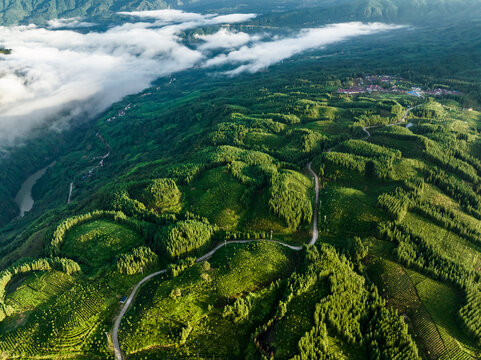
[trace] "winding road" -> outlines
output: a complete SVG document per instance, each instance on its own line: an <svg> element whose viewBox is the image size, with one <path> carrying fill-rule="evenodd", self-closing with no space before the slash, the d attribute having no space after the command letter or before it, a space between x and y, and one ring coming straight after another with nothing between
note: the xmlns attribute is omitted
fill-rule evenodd
<svg viewBox="0 0 481 360"><path fill-rule="evenodd" d="M115 356L117 360L122 360L123 358L119 344L118 337L118 330L122 319L129 307L134 297L140 286L152 278L167 271L167 269L164 269L153 273L143 278L134 288L132 292L124 304L119 315L116 320L112 332L112 339L114 348Z"/></svg>
<svg viewBox="0 0 481 360"><path fill-rule="evenodd" d="M398 122L385 125L376 125L363 127L362 129L367 135L364 139L364 140L369 138L371 135L369 131L367 130L369 129L387 126L393 126L398 125L404 122L406 119L410 111L422 105L423 104L418 104L418 105L408 108L405 112L403 116L399 122L398 120Z"/></svg>
<svg viewBox="0 0 481 360"><path fill-rule="evenodd" d="M119 343L118 332L122 319L130 306L140 286L154 277L161 274L166 273L167 269L164 269L153 273L143 278L134 288L122 308L115 322L112 332L112 341L116 360L120 360L124 359ZM226 241L218 245L213 249L207 253L196 259L196 262L202 262L210 258L219 250L223 247L229 244L238 244L254 242L268 242L277 244L295 251L300 251L304 247L290 245L279 241L267 239L253 239L251 240L236 240ZM309 245L314 245L318 239L319 234L318 229L318 215L319 193L319 179L317 174L312 170L311 166L312 162L309 162L307 166L309 173L314 176L315 184L315 203L312 223L313 227L312 236Z"/></svg>
<svg viewBox="0 0 481 360"><path fill-rule="evenodd" d="M95 159L100 159L99 164L89 170L87 177L91 177L89 176L99 167L103 166L104 160L110 156L111 154L111 147L100 134L98 131L95 136L103 143L107 150L107 153L102 156L94 158ZM67 204L70 204L71 200L74 183L73 180L70 184L69 191L68 199L67 200Z"/></svg>
<svg viewBox="0 0 481 360"><path fill-rule="evenodd" d="M164 269L153 273L145 277L135 286L130 295L124 304L115 322L112 332L112 339L116 360L123 360L123 355L119 343L118 332L121 321L131 304L140 286L157 275L166 273L167 269ZM294 251L298 251L302 250L303 246L294 246L278 241L266 239L256 239L254 240L242 240L226 241L218 245L212 250L200 257L196 259L196 262L202 262L212 257L220 249L228 244L257 242L261 241L274 243L290 249ZM319 191L319 177L311 168L312 161L307 164L308 172L314 177L315 187L315 203L312 224L313 227L311 240L308 244L309 246L314 245L317 241L319 236L318 225ZM419 104L406 110L401 120L395 123L384 125L365 127L363 127L363 131L368 135L365 139L369 138L371 135L367 129L385 126L392 126L397 125L405 121L410 111L422 104ZM107 157L110 153L110 146L109 150Z"/></svg>

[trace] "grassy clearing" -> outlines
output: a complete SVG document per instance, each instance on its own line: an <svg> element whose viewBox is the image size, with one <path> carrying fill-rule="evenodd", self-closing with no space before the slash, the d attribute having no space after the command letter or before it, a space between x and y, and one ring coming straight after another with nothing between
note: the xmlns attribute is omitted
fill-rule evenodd
<svg viewBox="0 0 481 360"><path fill-rule="evenodd" d="M114 265L116 256L137 246L141 245L145 242L139 234L123 225L107 220L98 220L82 224L69 231L62 247L62 251L64 255L77 261L82 267L84 272L89 273Z"/></svg>
<svg viewBox="0 0 481 360"><path fill-rule="evenodd" d="M207 217L211 223L215 224L226 230L236 230L241 219L245 215L246 210L241 204L240 198L247 187L241 184L229 173L225 167L220 167L206 171L186 188L182 189L184 194L183 201L183 208L196 214Z"/></svg>
<svg viewBox="0 0 481 360"><path fill-rule="evenodd" d="M428 359L459 359L468 360L477 358L473 355L479 352L479 348L462 332L457 319L457 312L462 304L463 295L452 287L431 279L414 270L406 269L391 260L392 256L392 244L374 239L371 243L371 257L367 268L370 277L376 284L382 293L388 300L388 304L399 310L406 318L421 352ZM433 228L425 230L432 232Z"/></svg>
<svg viewBox="0 0 481 360"><path fill-rule="evenodd" d="M373 135L370 139L370 141L376 144L400 150L404 158L421 159L423 153L421 148L417 141L411 140L402 140L381 134L377 135L373 131Z"/></svg>
<svg viewBox="0 0 481 360"><path fill-rule="evenodd" d="M472 216L465 213L461 208L458 202L449 197L442 192L436 187L430 184L426 183L424 185L424 191L421 198L424 202L425 201L429 202L435 205L440 205L451 210L472 226L472 228L477 229L481 229L481 222Z"/></svg>
<svg viewBox="0 0 481 360"><path fill-rule="evenodd" d="M319 226L326 236L330 237L334 236L336 241L344 242L349 238L356 236L371 235L375 229L378 222L384 220L385 216L377 205L377 198L379 191L383 191L385 187L366 186L361 182L357 183L358 187L345 187L339 184L328 182L325 187L320 193ZM347 245L343 243L336 243L336 245Z"/></svg>
<svg viewBox="0 0 481 360"><path fill-rule="evenodd" d="M9 358L30 359L39 358L58 359L87 357L91 359L104 359L111 356L106 340L105 332L110 330L113 317L119 306L118 300L132 285L140 280L141 276L124 276L117 273L107 273L106 276L93 281L82 276L78 276L74 279L65 278L55 272L38 272L32 274L21 283L7 298L12 303L16 302L17 307L26 310L3 321L0 326L0 352L12 354Z"/></svg>
<svg viewBox="0 0 481 360"><path fill-rule="evenodd" d="M247 146L258 149L265 149L269 152L274 150L278 150L283 147L284 141L282 137L278 135L270 133L262 132L251 132L246 135L244 142Z"/></svg>
<svg viewBox="0 0 481 360"><path fill-rule="evenodd" d="M261 231L268 231L272 230L276 233L292 233L285 226L282 220L277 217L269 211L268 203L269 199L269 191L267 187L258 191L251 205L250 211L246 215L242 222L242 226L249 229Z"/></svg>
<svg viewBox="0 0 481 360"><path fill-rule="evenodd" d="M428 201L436 205L440 205L450 209L455 210L460 208L459 204L439 190L436 186L426 183L424 185L424 190L421 197L422 201Z"/></svg>
<svg viewBox="0 0 481 360"><path fill-rule="evenodd" d="M14 314L21 313L35 309L39 305L49 300L55 295L68 289L73 286L74 280L72 276L58 271L41 271L27 274L26 276L18 276L18 280L14 278L9 286L6 298L6 304L12 306L15 310Z"/></svg>
<svg viewBox="0 0 481 360"><path fill-rule="evenodd" d="M262 242L255 242L246 244L231 244L216 253L211 261L211 265L219 269L215 281L219 296L230 297L256 290L278 278L282 274L287 274L293 263L297 257L297 253L279 245Z"/></svg>
<svg viewBox="0 0 481 360"><path fill-rule="evenodd" d="M351 123L347 121L338 121L325 120L321 121L314 121L306 124L302 124L302 127L313 130L318 130L325 134L332 135L336 135L344 133L348 131L348 128Z"/></svg>
<svg viewBox="0 0 481 360"><path fill-rule="evenodd" d="M392 179L399 181L412 178L417 177L422 173L422 171L425 167L424 163L415 159L405 158L394 161L393 166Z"/></svg>

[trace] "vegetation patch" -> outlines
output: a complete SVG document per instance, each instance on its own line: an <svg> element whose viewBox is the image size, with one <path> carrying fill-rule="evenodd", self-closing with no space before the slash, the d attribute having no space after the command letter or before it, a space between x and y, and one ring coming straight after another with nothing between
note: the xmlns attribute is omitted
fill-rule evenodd
<svg viewBox="0 0 481 360"><path fill-rule="evenodd" d="M142 237L135 231L123 225L107 220L97 220L82 224L72 229L67 235L61 250L63 254L78 261L85 270L90 273L106 267L110 267L115 262L117 255L129 250L144 243Z"/></svg>

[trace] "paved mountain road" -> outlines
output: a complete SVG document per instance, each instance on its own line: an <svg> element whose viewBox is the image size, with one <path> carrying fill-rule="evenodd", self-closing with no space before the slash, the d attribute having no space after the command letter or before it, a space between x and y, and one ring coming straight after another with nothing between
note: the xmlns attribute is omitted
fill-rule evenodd
<svg viewBox="0 0 481 360"><path fill-rule="evenodd" d="M116 320L112 332L112 339L116 360L120 360L124 359L119 343L118 332L122 319L130 306L140 286L152 278L160 274L166 273L167 269L163 269L149 275L144 278L137 284L124 304L119 315ZM302 246L294 246L278 241L267 239L255 239L251 240L238 240L226 241L218 245L212 250L200 257L196 259L196 262L201 262L210 258L219 250L223 247L229 244L237 244L255 242L268 242L278 244L294 251L298 251L302 250ZM318 214L319 192L319 180L318 176L311 168L311 161L307 166L310 174L314 176L315 184L315 202L313 218L312 222L313 226L312 237L308 245L314 245L318 239L319 232L318 231Z"/></svg>
<svg viewBox="0 0 481 360"><path fill-rule="evenodd" d="M369 131L367 130L369 129L387 126L393 126L398 125L404 122L406 119L409 113L409 112L423 104L418 104L418 105L408 108L405 112L401 120L395 123L384 125L376 125L363 127L362 129L367 135L364 139L364 140L368 139L371 135Z"/></svg>
<svg viewBox="0 0 481 360"><path fill-rule="evenodd" d="M118 337L118 330L123 317L131 304L140 286L152 278L160 274L166 273L167 269L164 269L151 274L142 279L134 288L132 292L124 304L119 315L116 320L112 332L112 339L116 360L121 360L124 358L120 348ZM200 257L196 259L196 262L201 262L210 258L220 249L228 244L257 242L261 241L274 243L290 249L294 251L298 251L302 250L302 246L295 246L274 240L264 239L257 239L255 240L241 240L227 241L218 245L212 250ZM317 241L319 236L318 225L319 191L319 177L311 168L312 161L307 164L308 172L314 177L315 187L315 204L312 224L313 226L312 237L308 245L314 245ZM419 104L406 110L401 120L395 123L384 125L363 127L363 131L368 135L364 139L368 139L371 135L368 129L386 126L392 126L397 125L405 121L410 111L422 104ZM100 167L102 164L104 159L110 155L110 146L100 137L101 141L108 147L108 153L101 158Z"/></svg>

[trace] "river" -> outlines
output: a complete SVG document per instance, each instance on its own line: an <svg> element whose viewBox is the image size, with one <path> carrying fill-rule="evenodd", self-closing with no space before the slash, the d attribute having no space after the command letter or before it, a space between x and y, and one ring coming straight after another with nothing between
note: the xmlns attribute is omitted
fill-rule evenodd
<svg viewBox="0 0 481 360"><path fill-rule="evenodd" d="M34 204L34 200L32 196L32 189L36 182L46 173L47 169L55 165L56 161L53 161L52 163L36 172L28 177L23 183L14 200L20 209L19 217L23 217L26 212L31 210Z"/></svg>

